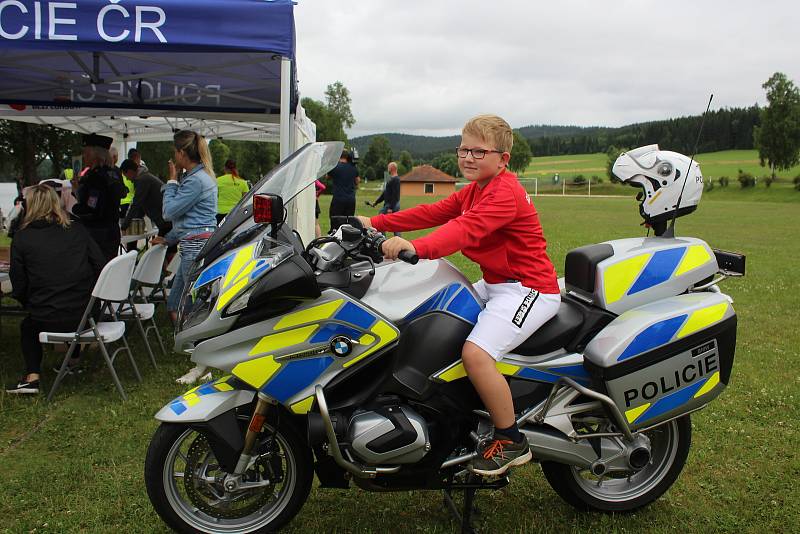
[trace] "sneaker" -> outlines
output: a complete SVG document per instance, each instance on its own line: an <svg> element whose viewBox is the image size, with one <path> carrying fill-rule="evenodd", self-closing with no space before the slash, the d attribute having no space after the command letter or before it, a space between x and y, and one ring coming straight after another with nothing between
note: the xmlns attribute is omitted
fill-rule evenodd
<svg viewBox="0 0 800 534"><path fill-rule="evenodd" d="M469 468L473 473L484 476L498 476L504 474L509 468L522 465L530 461L532 457L527 438L523 436L523 440L518 443L505 439L496 439L491 441L479 452L479 456L473 461Z"/></svg>
<svg viewBox="0 0 800 534"><path fill-rule="evenodd" d="M210 372L206 372L206 367L198 365L191 369L184 375L175 380L177 383L186 385L193 384L199 380L204 382L210 380L212 376Z"/></svg>
<svg viewBox="0 0 800 534"><path fill-rule="evenodd" d="M6 393L11 394L39 394L39 385L40 381L36 380L29 382L24 377L14 386L10 386L5 389Z"/></svg>

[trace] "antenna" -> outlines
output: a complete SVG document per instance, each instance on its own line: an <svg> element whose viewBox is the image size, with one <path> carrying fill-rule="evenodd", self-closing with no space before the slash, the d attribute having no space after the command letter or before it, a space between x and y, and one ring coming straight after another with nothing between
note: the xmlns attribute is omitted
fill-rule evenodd
<svg viewBox="0 0 800 534"><path fill-rule="evenodd" d="M710 108L711 103L713 99L713 92L710 96L706 109L701 118L701 122L693 151L689 165L684 175L684 179L674 212L670 225L664 233L662 237L670 238L674 238L674 229L684 190L694 159L698 149L699 143L703 128L705 119Z"/></svg>

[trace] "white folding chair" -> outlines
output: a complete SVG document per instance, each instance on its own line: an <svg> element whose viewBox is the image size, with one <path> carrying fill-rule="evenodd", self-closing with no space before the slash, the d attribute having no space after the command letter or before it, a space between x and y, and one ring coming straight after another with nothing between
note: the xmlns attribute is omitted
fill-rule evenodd
<svg viewBox="0 0 800 534"><path fill-rule="evenodd" d="M47 398L49 402L67 373L68 363L76 347L80 344L97 342L118 391L125 401L127 398L114 367L114 362L119 351L126 351L138 381L142 380L137 366L125 337L125 321L106 321L96 322L92 314L96 302L101 301L101 313L113 303L128 301L132 275L136 261L137 253L133 251L110 260L103 269L92 291L92 295L80 322L75 332L41 332L39 336L40 342L49 344L68 343L69 347ZM124 346L117 348L110 356L105 345L120 340Z"/></svg>
<svg viewBox="0 0 800 534"><path fill-rule="evenodd" d="M138 262L133 275L133 286L132 290L134 298L140 298L142 302L149 303L165 302L167 293L164 281L165 277L164 268L164 263L167 251L167 247L162 244L157 245L153 245L144 252Z"/></svg>
<svg viewBox="0 0 800 534"><path fill-rule="evenodd" d="M120 319L127 320L132 319L136 320L139 329L151 358L153 365L157 367L148 339L149 331L154 331L162 352L166 357L167 353L155 321L156 303L148 301L148 296L145 291L146 287L150 292L150 298L159 291L164 294L163 281L163 265L166 253L166 245L154 245L143 253L133 272L131 292L128 302L113 306L114 311ZM138 295L143 302L134 303L133 299ZM142 321L149 321L147 328L143 327Z"/></svg>

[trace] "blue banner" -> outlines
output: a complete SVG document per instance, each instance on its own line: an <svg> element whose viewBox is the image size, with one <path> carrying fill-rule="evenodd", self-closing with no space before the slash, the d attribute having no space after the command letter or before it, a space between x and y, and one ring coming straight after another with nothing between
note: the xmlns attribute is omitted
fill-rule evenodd
<svg viewBox="0 0 800 534"><path fill-rule="evenodd" d="M32 0L0 0L0 50L48 50L138 52L268 52L294 59L294 35L293 2L289 0L84 0L62 1Z"/></svg>

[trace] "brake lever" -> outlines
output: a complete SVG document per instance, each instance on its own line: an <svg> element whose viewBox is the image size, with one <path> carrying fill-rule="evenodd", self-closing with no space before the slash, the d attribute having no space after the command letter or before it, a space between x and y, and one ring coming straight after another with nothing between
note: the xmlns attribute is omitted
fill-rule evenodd
<svg viewBox="0 0 800 534"><path fill-rule="evenodd" d="M369 273L371 277L375 275L375 263L372 258L367 255L363 255L359 254L360 255L355 255L354 258L357 259L365 260L369 262L371 266L370 272Z"/></svg>

